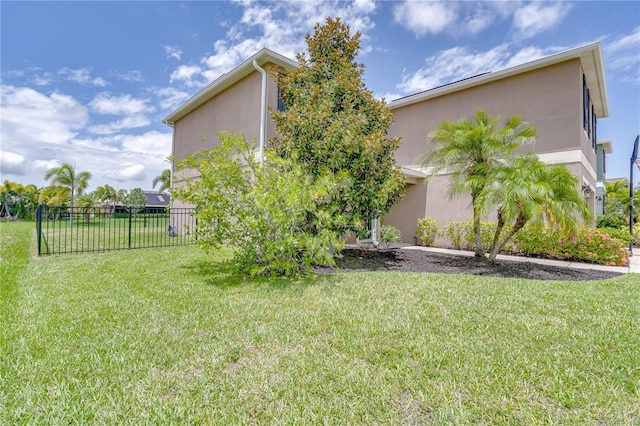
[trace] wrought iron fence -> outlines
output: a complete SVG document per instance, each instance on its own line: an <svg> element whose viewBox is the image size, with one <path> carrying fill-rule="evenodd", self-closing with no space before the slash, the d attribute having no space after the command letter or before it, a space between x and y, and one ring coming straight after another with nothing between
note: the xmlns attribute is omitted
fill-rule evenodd
<svg viewBox="0 0 640 426"><path fill-rule="evenodd" d="M113 211L103 208L82 208L54 207L40 205L37 210L36 219L38 255L91 252L143 248L189 245L196 242L188 233L195 229L196 220L192 215L194 210L190 208L174 208L152 212L135 212L130 210L123 212Z"/></svg>

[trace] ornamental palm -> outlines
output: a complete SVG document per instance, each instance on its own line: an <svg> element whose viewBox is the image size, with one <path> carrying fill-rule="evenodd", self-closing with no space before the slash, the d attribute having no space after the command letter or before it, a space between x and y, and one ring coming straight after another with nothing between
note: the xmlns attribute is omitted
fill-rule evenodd
<svg viewBox="0 0 640 426"><path fill-rule="evenodd" d="M152 187L155 188L158 183L160 183L159 192L161 192L171 187L171 170L169 169L164 169L161 174L155 177L152 182Z"/></svg>
<svg viewBox="0 0 640 426"><path fill-rule="evenodd" d="M423 155L422 165L430 168L428 180L442 173L450 174L449 194L452 198L467 193L471 193L473 212L473 227L476 256L486 256L480 240L480 225L482 210L478 200L485 188L493 182L495 172L505 159L510 157L514 151L526 144L534 142L537 131L519 117L513 116L506 118L503 128L498 128L499 116L492 118L483 109L477 109L474 120L464 118L456 122L444 121L429 135L428 144L432 148Z"/></svg>
<svg viewBox="0 0 640 426"><path fill-rule="evenodd" d="M51 184L64 187L69 188L70 192L69 204L71 214L70 227L73 227L73 215L74 197L77 195L82 195L83 191L87 188L89 179L91 178L91 173L85 171L77 173L73 166L67 163L66 163L58 167L52 168L47 171L44 176L44 180L51 180Z"/></svg>
<svg viewBox="0 0 640 426"><path fill-rule="evenodd" d="M483 191L478 200L478 205L483 213L497 205L498 221L489 257L493 262L500 251L513 236L528 223L542 224L569 234L574 233L589 219L591 213L585 202L576 177L571 174L565 165L547 166L534 154L528 154L509 161L496 170L493 182Z"/></svg>

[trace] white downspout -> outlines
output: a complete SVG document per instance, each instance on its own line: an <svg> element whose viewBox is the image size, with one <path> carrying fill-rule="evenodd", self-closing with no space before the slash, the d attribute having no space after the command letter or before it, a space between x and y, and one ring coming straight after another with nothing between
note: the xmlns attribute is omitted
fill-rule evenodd
<svg viewBox="0 0 640 426"><path fill-rule="evenodd" d="M266 104L266 86L267 82L266 80L267 76L265 70L259 66L256 60L253 60L253 64L254 68L262 74L261 106L260 128L259 145L260 143L259 160L260 165L262 165L264 157L265 135L265 126Z"/></svg>

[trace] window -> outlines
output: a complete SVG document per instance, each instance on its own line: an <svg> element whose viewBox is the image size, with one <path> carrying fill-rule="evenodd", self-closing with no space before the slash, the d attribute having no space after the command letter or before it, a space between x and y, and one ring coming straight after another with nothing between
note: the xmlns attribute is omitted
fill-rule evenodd
<svg viewBox="0 0 640 426"><path fill-rule="evenodd" d="M596 131L597 125L597 119L593 105L591 109L592 113L592 142L594 151L597 143L597 135Z"/></svg>
<svg viewBox="0 0 640 426"><path fill-rule="evenodd" d="M277 106L277 110L282 112L286 111L286 106L283 99L280 96L280 88L278 88L278 97Z"/></svg>
<svg viewBox="0 0 640 426"><path fill-rule="evenodd" d="M587 94L586 78L584 74L583 75L583 128L586 130L588 126L589 114L588 93Z"/></svg>

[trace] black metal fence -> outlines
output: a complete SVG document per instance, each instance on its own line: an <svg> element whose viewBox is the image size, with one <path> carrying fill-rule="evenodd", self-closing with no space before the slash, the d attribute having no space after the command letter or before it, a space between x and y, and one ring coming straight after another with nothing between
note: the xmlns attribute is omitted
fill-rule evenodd
<svg viewBox="0 0 640 426"><path fill-rule="evenodd" d="M196 222L191 208L173 208L154 213L129 211L125 213L112 212L102 208L82 208L54 207L39 205L36 217L38 255L91 252L143 248L187 245L194 244L195 240L188 233L194 230Z"/></svg>

